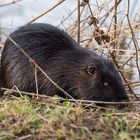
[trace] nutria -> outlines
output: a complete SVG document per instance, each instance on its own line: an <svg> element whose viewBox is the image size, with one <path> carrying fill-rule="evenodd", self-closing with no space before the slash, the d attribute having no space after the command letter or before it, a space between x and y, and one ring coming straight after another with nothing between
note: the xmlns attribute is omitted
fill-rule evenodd
<svg viewBox="0 0 140 140"><path fill-rule="evenodd" d="M37 24L32 24L21 27L12 33L10 36L40 67L48 74L50 78L71 95L74 99L81 99L103 101L120 101L128 99L121 79L117 71L110 60L108 60L85 48L80 47L78 43L73 39L65 32L51 25L47 24L39 23L35 23ZM2 87L11 88L15 85L19 90L23 91L32 92L36 92L35 76L33 64L28 59L19 48L18 49L11 40L7 39L5 43L4 49L2 53L1 64L2 83ZM64 93L63 93L57 88L38 70L37 75L38 84L38 88L39 94L44 94L50 96L57 95L65 97Z"/></svg>

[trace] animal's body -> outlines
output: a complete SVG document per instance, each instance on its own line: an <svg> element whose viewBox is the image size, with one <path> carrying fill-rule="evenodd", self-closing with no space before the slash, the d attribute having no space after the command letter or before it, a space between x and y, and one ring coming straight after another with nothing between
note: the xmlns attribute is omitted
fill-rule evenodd
<svg viewBox="0 0 140 140"><path fill-rule="evenodd" d="M21 27L11 34L10 36L35 62L47 73L49 77L72 96L76 99L98 100L101 101L120 101L128 99L121 79L117 71L111 62L103 57L96 54L85 48L80 47L67 33L51 25L47 24L38 23ZM34 66L29 61L28 57L26 57L20 49L16 47L13 42L7 39L2 54L1 63L2 87L11 88L15 86L22 91L32 92L36 92L36 88ZM50 96L57 95L65 97L64 93L63 93L57 88L37 69L37 79L39 94L44 94Z"/></svg>

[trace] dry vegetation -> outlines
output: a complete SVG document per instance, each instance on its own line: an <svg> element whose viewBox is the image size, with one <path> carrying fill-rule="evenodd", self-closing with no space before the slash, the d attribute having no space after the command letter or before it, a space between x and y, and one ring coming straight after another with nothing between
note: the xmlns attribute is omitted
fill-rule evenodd
<svg viewBox="0 0 140 140"><path fill-rule="evenodd" d="M22 93L26 95L31 93L18 92L21 97L18 98L11 95L10 90L6 89L5 96L1 99L0 108L0 139L17 139L21 140L26 139L61 139L59 140L68 139L88 139L97 140L112 139L116 140L120 139L123 140L132 139L136 140L140 139L140 109L139 105L140 101L140 89L139 87L140 83L139 79L140 75L140 62L139 55L140 57L139 38L138 34L140 26L140 14L136 12L135 18L130 18L130 4L129 0L127 2L127 11L119 11L119 7L122 3L122 0L116 1L118 0L108 1L104 0L102 4L99 4L97 0L95 5L93 5L92 0L84 0L81 2L77 0L77 8L73 11L65 18L61 22L59 26L64 28L72 37L80 43L82 47L86 47L111 59L121 75L130 98L131 102L128 102L129 105L122 110L118 110L109 106L105 108L96 107L93 101L90 106L85 103L82 107L81 102L77 104L73 102L55 97L54 98L43 96L36 98L35 96L31 99L26 96L22 96ZM60 0L60 1L39 15L27 22L29 24L46 15L54 9L61 5L66 0ZM77 14L77 19L71 24L64 23L75 13ZM0 5L0 7L20 2L20 0L15 0L10 3ZM42 71L36 63L34 64ZM1 42L0 47L4 46ZM2 32L1 34L8 35Z"/></svg>
<svg viewBox="0 0 140 140"><path fill-rule="evenodd" d="M1 102L0 107L0 139L17 139L21 140L26 139L49 139L56 140L54 139L65 140L79 140L83 139L102 140L107 139L112 140L112 139L116 140L121 139L121 140L132 139L138 140L140 137L140 117L139 119L140 112L139 108L133 107L127 107L126 109L122 110L94 108L87 108L68 101L69 100L61 101L58 97L56 101L56 97L47 99L43 98L33 99L28 99L30 98L25 96L21 98L10 97L10 99L6 99Z"/></svg>

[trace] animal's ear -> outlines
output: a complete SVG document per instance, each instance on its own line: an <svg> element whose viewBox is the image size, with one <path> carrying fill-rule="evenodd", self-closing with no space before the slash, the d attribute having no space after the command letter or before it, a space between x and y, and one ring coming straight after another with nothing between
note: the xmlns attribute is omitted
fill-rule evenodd
<svg viewBox="0 0 140 140"><path fill-rule="evenodd" d="M87 66L87 72L89 75L93 75L96 74L97 68L98 67L94 64L90 64L92 65Z"/></svg>

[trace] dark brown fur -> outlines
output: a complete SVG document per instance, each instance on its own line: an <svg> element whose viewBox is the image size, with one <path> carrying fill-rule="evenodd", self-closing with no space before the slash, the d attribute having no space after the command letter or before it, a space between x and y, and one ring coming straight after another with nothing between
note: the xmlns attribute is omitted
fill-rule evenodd
<svg viewBox="0 0 140 140"><path fill-rule="evenodd" d="M103 101L119 101L123 100L128 99L126 94L120 77L117 71L111 62L100 56L92 52L85 48L81 48L68 34L53 26L48 24L43 24L39 23L25 26L20 28L16 31L11 34L10 36L29 56L33 58L36 62L50 77L54 81L76 99L98 100ZM26 56L8 39L5 44L4 50L3 50L1 63L2 69L2 86L8 88L12 88L15 84L19 90L30 92L36 92L34 69ZM51 96L56 95L56 94L65 97L65 95L58 89L38 70L37 74L39 94L43 94Z"/></svg>

